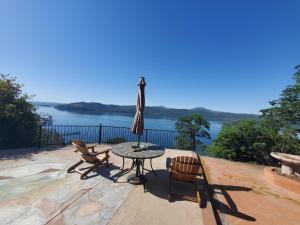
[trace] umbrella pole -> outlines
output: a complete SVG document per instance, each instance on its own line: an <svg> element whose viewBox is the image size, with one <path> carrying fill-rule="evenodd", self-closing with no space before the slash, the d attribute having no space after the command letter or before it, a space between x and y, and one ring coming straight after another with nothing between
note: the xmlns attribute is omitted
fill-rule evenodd
<svg viewBox="0 0 300 225"><path fill-rule="evenodd" d="M137 148L140 149L140 135L138 135L138 143Z"/></svg>

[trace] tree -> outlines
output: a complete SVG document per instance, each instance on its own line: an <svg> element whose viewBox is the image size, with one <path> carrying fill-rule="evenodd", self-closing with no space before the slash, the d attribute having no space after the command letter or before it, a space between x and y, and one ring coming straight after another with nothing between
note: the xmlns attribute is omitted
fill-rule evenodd
<svg viewBox="0 0 300 225"><path fill-rule="evenodd" d="M182 116L180 117L176 123L176 130L181 133L176 138L177 142L177 146L178 148L187 149L185 148L194 149L196 145L203 145L202 139L204 138L209 139L211 138L209 133L210 125L204 118L199 115L194 114L196 115Z"/></svg>
<svg viewBox="0 0 300 225"><path fill-rule="evenodd" d="M280 152L286 152L291 151L287 148L291 147L291 143L293 143L300 131L300 65L295 67L296 71L294 74L293 78L296 82L294 84L290 85L283 90L279 99L270 101L271 108L261 110L263 119L271 122L277 131L281 138L281 145Z"/></svg>
<svg viewBox="0 0 300 225"><path fill-rule="evenodd" d="M37 140L37 134L38 130L37 128L40 117L37 113L35 107L28 101L30 97L27 93L22 93L22 85L16 82L16 79L7 75L0 74L0 79L0 143L0 148L23 147L33 146Z"/></svg>
<svg viewBox="0 0 300 225"><path fill-rule="evenodd" d="M294 85L290 85L283 90L279 99L275 100L269 102L271 106L270 108L261 110L263 118L271 118L277 125L277 126L282 128L287 127L293 127L299 129L300 123L300 65L295 67L296 71L293 77L295 81Z"/></svg>

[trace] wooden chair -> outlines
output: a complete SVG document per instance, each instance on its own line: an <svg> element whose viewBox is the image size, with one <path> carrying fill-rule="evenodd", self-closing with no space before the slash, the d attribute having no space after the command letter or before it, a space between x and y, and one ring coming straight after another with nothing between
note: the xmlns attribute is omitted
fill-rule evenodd
<svg viewBox="0 0 300 225"><path fill-rule="evenodd" d="M79 153L81 156L81 160L76 163L70 167L67 171L68 173L75 172L81 174L80 178L83 179L91 172L103 164L104 160L107 167L109 164L109 154L110 148L107 148L100 151L95 151L96 144L94 145L87 145L79 140L73 140L72 143L76 148L75 152ZM79 169L75 168L85 162L93 165L92 166L85 168L81 168ZM87 170L85 171L83 173L83 170Z"/></svg>
<svg viewBox="0 0 300 225"><path fill-rule="evenodd" d="M80 140L78 139L73 139L71 143L74 144L76 144L83 147L86 147L86 144ZM74 151L77 152L77 149Z"/></svg>
<svg viewBox="0 0 300 225"><path fill-rule="evenodd" d="M203 174L202 168L200 162L200 160L194 157L183 156L179 156L172 159L170 158L167 159L167 166L169 173L169 202L173 196L179 197L186 200L200 203L200 197L198 185L198 180ZM181 182L194 183L196 188L196 197L194 197L183 195L176 195L171 193L171 188L172 180L178 181Z"/></svg>

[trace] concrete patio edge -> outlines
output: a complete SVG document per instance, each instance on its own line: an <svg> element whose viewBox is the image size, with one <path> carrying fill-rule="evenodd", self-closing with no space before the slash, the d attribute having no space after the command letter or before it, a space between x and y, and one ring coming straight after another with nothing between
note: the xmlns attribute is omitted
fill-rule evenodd
<svg viewBox="0 0 300 225"><path fill-rule="evenodd" d="M200 155L200 159L204 174L204 179L208 196L208 200L210 203L206 210L203 210L208 212L204 213L203 214L203 220L208 222L204 224L210 225L208 224L219 225L229 225L226 218L223 214L223 213L218 210L217 209L214 205L214 199L218 199L218 198L213 189L209 187L212 185L212 180L210 179L210 175L207 167L205 164L204 160L201 160L201 156ZM214 219L214 223L210 223L212 222L212 216Z"/></svg>

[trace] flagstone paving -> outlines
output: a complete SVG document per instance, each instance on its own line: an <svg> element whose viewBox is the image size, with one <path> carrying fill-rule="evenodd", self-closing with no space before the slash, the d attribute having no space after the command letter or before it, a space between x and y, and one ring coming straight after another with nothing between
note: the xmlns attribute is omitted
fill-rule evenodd
<svg viewBox="0 0 300 225"><path fill-rule="evenodd" d="M55 151L47 152L47 151L32 155L30 158L26 158L14 160L8 160L12 163L3 162L4 166L0 167L0 176L9 176L10 178L0 180L0 218L1 224L59 224L106 224L127 196L132 187L126 184L117 184L106 178L118 172L118 168L114 167L110 170L99 170L104 176L99 175L85 180L80 180L78 174L67 174L66 170L71 165L78 160L78 155L72 152L73 147L68 147Z"/></svg>
<svg viewBox="0 0 300 225"><path fill-rule="evenodd" d="M157 178L151 173L145 174L148 180L145 193L142 186L134 186L126 182L126 175L120 178L119 183L114 183L113 179L119 171L122 162L121 158L110 153L111 157L109 168L102 167L88 179L80 180L79 174L66 172L68 167L79 159L79 155L73 152L73 147L69 146L62 148L34 149L29 151L25 149L4 151L0 152L0 224L23 225L56 224L76 224L80 225L95 224L130 224L134 225L161 224L184 224L187 220L191 224L203 224L202 212L198 204L184 201L169 202L167 198L167 174L165 168L165 157L186 154L191 152L168 150L164 157L153 160L153 165L159 173ZM128 169L132 163L128 159L125 164ZM148 167L149 162L145 162Z"/></svg>

